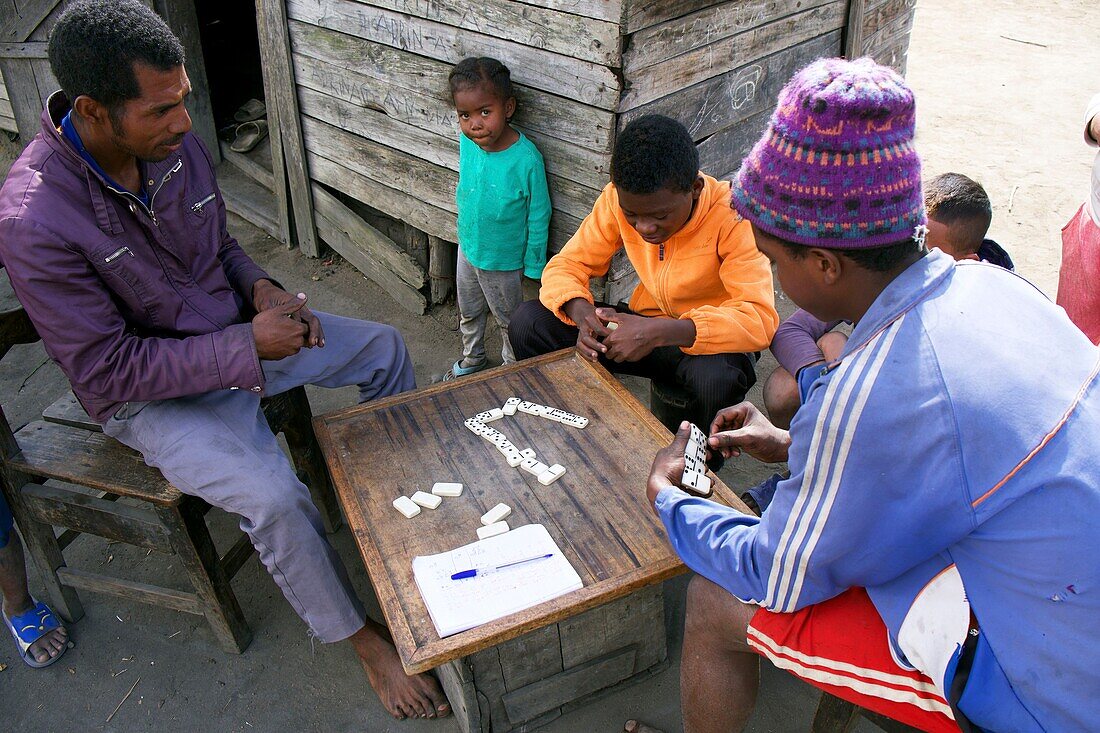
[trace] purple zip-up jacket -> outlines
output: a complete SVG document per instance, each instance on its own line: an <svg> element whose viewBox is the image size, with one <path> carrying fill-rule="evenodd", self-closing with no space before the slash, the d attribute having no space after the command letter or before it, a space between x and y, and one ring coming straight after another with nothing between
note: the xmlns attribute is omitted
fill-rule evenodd
<svg viewBox="0 0 1100 733"><path fill-rule="evenodd" d="M62 92L51 96L42 115L42 129L13 165L0 192L0 260L7 269L14 291L41 335L47 353L60 366L89 415L103 424L125 403L167 399L225 389L263 390L264 380L250 324L252 284L269 276L246 255L227 230L225 209L209 154L197 137L188 133L181 148L163 162L141 164L150 202L148 209L132 194L112 188L86 162L56 128L70 107Z"/></svg>

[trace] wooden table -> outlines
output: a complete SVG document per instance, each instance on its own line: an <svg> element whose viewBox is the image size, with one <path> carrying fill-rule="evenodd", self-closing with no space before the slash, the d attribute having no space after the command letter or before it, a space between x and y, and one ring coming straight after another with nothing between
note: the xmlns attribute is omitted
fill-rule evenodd
<svg viewBox="0 0 1100 733"><path fill-rule="evenodd" d="M644 493L653 454L671 439L667 430L608 371L567 350L315 418L316 431L347 516L404 666L410 674L426 671L629 595L684 571ZM512 507L510 526L543 523L583 580L583 588L533 608L447 638L439 639L414 581L411 566L412 557L443 552L475 541L481 515L500 501ZM492 445L463 427L463 421L514 396L589 417L589 426L581 430L522 413L491 423L518 447L535 449L541 462L565 465L568 472L554 484L542 487L534 476L510 466ZM460 481L466 486L463 495L407 520L390 505L397 496L430 489L436 481ZM725 485L716 480L714 499L742 509L743 505ZM560 677L571 668L554 643ZM663 611L659 611L660 659L664 659ZM659 585L650 594L663 610ZM509 714L527 704L516 698ZM528 643L522 656L538 654ZM601 660L605 668L617 662Z"/></svg>

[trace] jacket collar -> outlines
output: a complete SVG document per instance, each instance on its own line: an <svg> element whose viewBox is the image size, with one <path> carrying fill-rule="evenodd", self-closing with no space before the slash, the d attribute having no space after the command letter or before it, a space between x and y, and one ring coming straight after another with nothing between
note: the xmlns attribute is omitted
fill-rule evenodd
<svg viewBox="0 0 1100 733"><path fill-rule="evenodd" d="M954 272L956 260L937 249L932 249L923 257L901 273L882 291L855 327L842 355L841 360L864 346L888 326L920 303L941 287Z"/></svg>
<svg viewBox="0 0 1100 733"><path fill-rule="evenodd" d="M62 157L75 172L83 174L88 184L89 194L99 228L106 233L116 235L124 230L113 206L107 206L107 195L131 197L132 194L115 193L101 174L88 164L67 138L59 130L62 118L71 110L71 104L64 92L59 90L50 95L41 116L42 136L47 145ZM178 164L178 156L171 156L165 160L156 163L140 162L143 178L160 182L165 174Z"/></svg>

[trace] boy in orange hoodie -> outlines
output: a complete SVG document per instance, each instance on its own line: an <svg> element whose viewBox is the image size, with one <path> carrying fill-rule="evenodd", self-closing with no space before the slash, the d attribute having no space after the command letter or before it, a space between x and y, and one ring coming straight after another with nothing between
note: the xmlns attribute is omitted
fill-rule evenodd
<svg viewBox="0 0 1100 733"><path fill-rule="evenodd" d="M629 123L618 136L611 160L611 179L574 236L545 266L539 300L524 302L514 313L509 337L518 360L574 345L582 357L599 362L614 372L674 381L692 393L703 425L732 400L741 400L755 381L754 353L767 347L778 325L770 266L755 246L750 225L729 208L730 186L698 171L698 154L686 127L668 117L648 114ZM641 280L625 309L595 302L588 284L591 278L606 275L613 255L623 246Z"/></svg>

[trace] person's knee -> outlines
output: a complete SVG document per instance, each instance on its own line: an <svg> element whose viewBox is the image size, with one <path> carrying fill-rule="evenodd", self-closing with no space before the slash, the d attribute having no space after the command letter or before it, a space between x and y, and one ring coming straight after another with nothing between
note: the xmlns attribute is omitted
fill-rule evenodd
<svg viewBox="0 0 1100 733"><path fill-rule="evenodd" d="M685 386L698 397L709 396L725 405L740 402L755 380L755 375L750 362L738 363L741 359L733 359L727 354L689 357L682 362L681 377Z"/></svg>
<svg viewBox="0 0 1100 733"><path fill-rule="evenodd" d="M777 367L768 378L763 388L763 397L766 410L773 423L779 426L784 423L789 425L790 421L800 405L800 400L797 383L793 376L782 367Z"/></svg>
<svg viewBox="0 0 1100 733"><path fill-rule="evenodd" d="M263 532L280 525L315 524L319 516L308 490L291 472L286 475L268 476L266 480L253 480L243 492L242 509L241 513L251 526L251 532Z"/></svg>
<svg viewBox="0 0 1100 733"><path fill-rule="evenodd" d="M748 625L758 608L751 604L743 603L724 589L702 576L695 575L688 585L685 630L685 635L697 639L707 639L707 643L731 651L743 652L749 649L746 642Z"/></svg>
<svg viewBox="0 0 1100 733"><path fill-rule="evenodd" d="M521 303L515 308L510 317L507 330L509 340L517 359L527 358L534 355L529 345L535 330L535 325L546 309L539 300L529 300Z"/></svg>
<svg viewBox="0 0 1100 733"><path fill-rule="evenodd" d="M822 336L817 342L818 346L825 358L827 362L832 362L839 358L846 344L848 338L845 333L838 331L830 331Z"/></svg>

